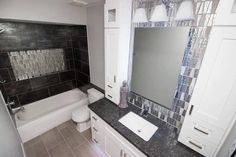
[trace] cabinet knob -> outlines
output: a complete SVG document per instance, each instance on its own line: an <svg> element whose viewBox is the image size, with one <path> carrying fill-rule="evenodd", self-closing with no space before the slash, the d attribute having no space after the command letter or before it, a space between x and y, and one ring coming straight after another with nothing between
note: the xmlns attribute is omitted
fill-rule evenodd
<svg viewBox="0 0 236 157"><path fill-rule="evenodd" d="M200 149L202 149L202 146L198 144L197 144L194 142L190 140L188 142L194 146Z"/></svg>
<svg viewBox="0 0 236 157"><path fill-rule="evenodd" d="M97 132L98 130L94 127L93 126L93 130Z"/></svg>
<svg viewBox="0 0 236 157"><path fill-rule="evenodd" d="M92 118L96 121L97 121L97 117L96 119L93 115Z"/></svg>
<svg viewBox="0 0 236 157"><path fill-rule="evenodd" d="M114 83L116 83L116 76L114 76Z"/></svg>
<svg viewBox="0 0 236 157"><path fill-rule="evenodd" d="M194 129L206 135L210 135L209 134L208 132L201 129L195 126L194 125Z"/></svg>
<svg viewBox="0 0 236 157"><path fill-rule="evenodd" d="M193 106L194 107L192 104L189 111L189 115L191 115L193 110Z"/></svg>
<svg viewBox="0 0 236 157"><path fill-rule="evenodd" d="M98 143L99 142L95 139L92 139L96 142L94 143Z"/></svg>

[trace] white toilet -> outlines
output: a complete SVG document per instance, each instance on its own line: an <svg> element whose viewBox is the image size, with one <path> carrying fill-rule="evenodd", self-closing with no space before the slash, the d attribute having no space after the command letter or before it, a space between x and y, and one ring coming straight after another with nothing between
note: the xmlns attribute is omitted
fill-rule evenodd
<svg viewBox="0 0 236 157"><path fill-rule="evenodd" d="M90 128L90 116L89 112L88 105L83 105L85 106L81 106L74 111L72 113L72 120L77 123L77 127L76 127L79 132L82 132ZM104 98L104 94L93 88L87 90L89 103L90 104L99 100L103 98Z"/></svg>

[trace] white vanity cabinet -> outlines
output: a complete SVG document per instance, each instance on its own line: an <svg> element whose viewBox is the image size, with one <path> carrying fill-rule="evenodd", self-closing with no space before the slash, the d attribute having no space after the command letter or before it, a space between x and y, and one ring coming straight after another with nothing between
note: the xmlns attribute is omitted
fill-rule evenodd
<svg viewBox="0 0 236 157"><path fill-rule="evenodd" d="M117 104L119 103L120 93L120 88L124 80L128 81L128 70L130 49L131 29L132 0L106 0L104 10L105 22L105 97L113 102ZM122 12L120 12L120 8L122 8Z"/></svg>
<svg viewBox="0 0 236 157"><path fill-rule="evenodd" d="M130 143L122 136L117 132L110 126L98 116L94 113L95 112L90 111L91 115L91 125L92 135L92 139L101 150L105 153L107 157L147 157L141 152L134 146Z"/></svg>
<svg viewBox="0 0 236 157"><path fill-rule="evenodd" d="M236 0L220 0L218 7L216 11L216 15L214 25L222 26L225 25L230 26L228 25L235 26L236 26Z"/></svg>
<svg viewBox="0 0 236 157"><path fill-rule="evenodd" d="M236 119L236 68L235 70L236 64L236 27L213 27L210 36L209 41L199 74L196 84L184 122L178 140L198 152L206 156L211 157L216 156L217 152L223 143L225 138L232 127Z"/></svg>

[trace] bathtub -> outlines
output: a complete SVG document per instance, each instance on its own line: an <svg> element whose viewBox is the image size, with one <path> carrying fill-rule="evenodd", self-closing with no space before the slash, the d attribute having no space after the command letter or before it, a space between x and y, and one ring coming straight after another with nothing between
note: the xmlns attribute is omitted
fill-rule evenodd
<svg viewBox="0 0 236 157"><path fill-rule="evenodd" d="M71 115L72 111L79 107L79 106L88 104L88 99L87 95L78 89L74 89L57 95L34 102L24 106L25 107L25 111L24 112L20 112L15 115L15 120L17 128L18 131L23 142L26 142L34 138L55 127L71 119Z"/></svg>

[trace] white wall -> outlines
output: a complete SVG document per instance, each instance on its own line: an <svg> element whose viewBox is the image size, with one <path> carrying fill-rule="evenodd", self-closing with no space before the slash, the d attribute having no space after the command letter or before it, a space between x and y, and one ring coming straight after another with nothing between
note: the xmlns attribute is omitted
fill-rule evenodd
<svg viewBox="0 0 236 157"><path fill-rule="evenodd" d="M90 74L90 81L95 85L103 89L105 89L105 69L104 42L104 6L102 3L101 5L93 6L88 8L87 11L87 15L88 21L87 21L89 50Z"/></svg>
<svg viewBox="0 0 236 157"><path fill-rule="evenodd" d="M84 7L72 6L74 5L69 4L69 0L0 0L0 18L5 19L24 20L35 21L52 22L56 23L77 24L86 24L87 22L87 15L86 8Z"/></svg>

